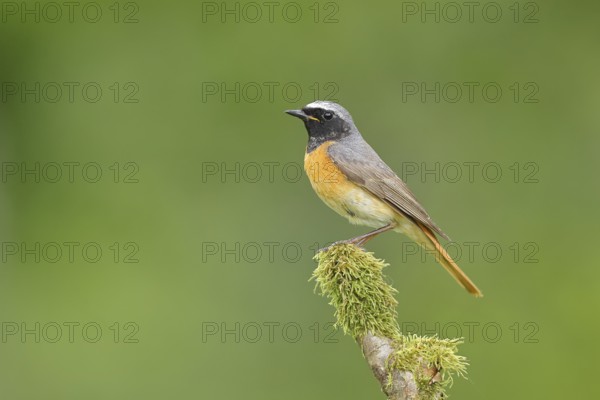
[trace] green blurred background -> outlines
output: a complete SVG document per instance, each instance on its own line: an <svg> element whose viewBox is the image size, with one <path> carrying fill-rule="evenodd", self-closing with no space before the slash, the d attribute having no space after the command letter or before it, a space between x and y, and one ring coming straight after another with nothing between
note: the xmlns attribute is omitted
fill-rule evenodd
<svg viewBox="0 0 600 400"><path fill-rule="evenodd" d="M400 323L408 330L466 339L460 350L470 360L469 380L457 379L449 394L458 399L591 398L595 359L600 355L596 344L599 270L595 252L599 202L598 173L600 61L597 2L518 3L517 21L513 1L495 3L504 12L496 24L483 19L479 3L471 23L464 7L462 18L453 24L454 10L440 2L440 21L430 14L421 22L421 2L317 3L311 1L276 4L271 22L264 3L239 3L239 23L234 13L222 15L224 2L77 3L71 23L66 6L61 19L46 2L3 2L0 29L0 153L3 175L0 191L0 237L3 247L0 268L0 399L228 399L385 398L352 339L332 330L333 310L308 281L315 264L311 259L316 246L364 232L367 228L353 227L322 204L304 177L295 177L303 158L306 134L302 125L281 111L300 107L318 97L335 98L351 111L364 136L391 167L498 163L503 177L489 183L477 168L472 182L464 174L457 182L429 175L408 177L408 183L440 226L459 244L478 243L472 258L464 254L460 264L486 294L482 300L469 297L432 259L407 254L407 238L388 233L370 243L368 248L391 264L386 274L398 291ZM411 83L479 82L474 100L425 97L406 95ZM494 81L504 92L497 103L482 98L481 86ZM503 252L497 260L481 252L486 244ZM40 181L21 171L40 163ZM77 162L71 183L64 163ZM87 163L103 172L94 184L94 169L81 171ZM74 97L70 102L65 82L75 82ZM64 242L77 242L70 261ZM62 177L53 182L55 163L62 166ZM55 103L57 84L64 92ZM97 86L103 95L92 103ZM26 6L35 14L20 14ZM296 9L303 13L294 24Z"/></svg>

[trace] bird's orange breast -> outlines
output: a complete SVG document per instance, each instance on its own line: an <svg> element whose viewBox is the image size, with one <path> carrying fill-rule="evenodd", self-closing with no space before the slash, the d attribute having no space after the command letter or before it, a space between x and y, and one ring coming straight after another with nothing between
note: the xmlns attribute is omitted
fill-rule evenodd
<svg viewBox="0 0 600 400"><path fill-rule="evenodd" d="M316 149L305 155L304 163L304 167L312 187L322 200L332 207L332 203L338 203L344 198L346 193L357 187L354 183L350 182L343 172L338 168L328 155L328 148L334 142L330 141L322 144Z"/></svg>
<svg viewBox="0 0 600 400"><path fill-rule="evenodd" d="M377 227L386 225L397 219L399 215L387 204L363 188L349 180L346 176L331 159L328 153L328 149L334 142L330 141L322 144L316 149L305 155L304 167L314 191L327 205L339 214L349 219L351 223Z"/></svg>

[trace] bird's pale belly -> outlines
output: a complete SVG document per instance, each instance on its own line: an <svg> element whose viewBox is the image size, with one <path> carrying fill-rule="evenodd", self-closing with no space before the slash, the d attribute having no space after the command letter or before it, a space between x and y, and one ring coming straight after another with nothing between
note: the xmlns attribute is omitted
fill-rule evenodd
<svg viewBox="0 0 600 400"><path fill-rule="evenodd" d="M396 221L399 215L390 206L360 187L356 187L348 189L336 200L324 197L321 193L317 192L319 196L325 203L339 214L347 218L351 223L376 228L382 227Z"/></svg>
<svg viewBox="0 0 600 400"><path fill-rule="evenodd" d="M312 186L319 197L331 208L339 214L347 218L352 223L377 228L390 224L404 218L389 205L361 187L350 181L346 177L329 158L326 150L332 142L327 142L305 156L304 166Z"/></svg>

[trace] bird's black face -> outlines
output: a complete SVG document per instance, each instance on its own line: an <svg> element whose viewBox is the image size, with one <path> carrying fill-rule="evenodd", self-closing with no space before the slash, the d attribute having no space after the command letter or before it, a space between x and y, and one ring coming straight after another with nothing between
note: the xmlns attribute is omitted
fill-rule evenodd
<svg viewBox="0 0 600 400"><path fill-rule="evenodd" d="M306 106L301 110L287 110L286 113L299 118L303 120L309 136L309 141L307 151L310 152L326 141L337 140L351 133L353 126L353 122L344 120L344 115L338 111L320 107L310 107Z"/></svg>

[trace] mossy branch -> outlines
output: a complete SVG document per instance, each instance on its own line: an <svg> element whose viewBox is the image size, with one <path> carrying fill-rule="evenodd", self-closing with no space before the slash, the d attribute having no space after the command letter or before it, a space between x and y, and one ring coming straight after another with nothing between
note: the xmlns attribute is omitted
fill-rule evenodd
<svg viewBox="0 0 600 400"><path fill-rule="evenodd" d="M315 257L319 263L313 274L322 295L327 296L335 308L336 326L353 337L361 346L364 355L375 376L379 381L384 392L390 400L421 400L440 399L446 396L445 391L452 383L453 375L465 376L467 363L464 357L457 355L457 345L462 342L458 339L440 339L436 337L402 336L398 325L396 308L398 304L394 296L398 292L384 280L383 270L388 264L352 244L338 244L318 253Z"/></svg>

